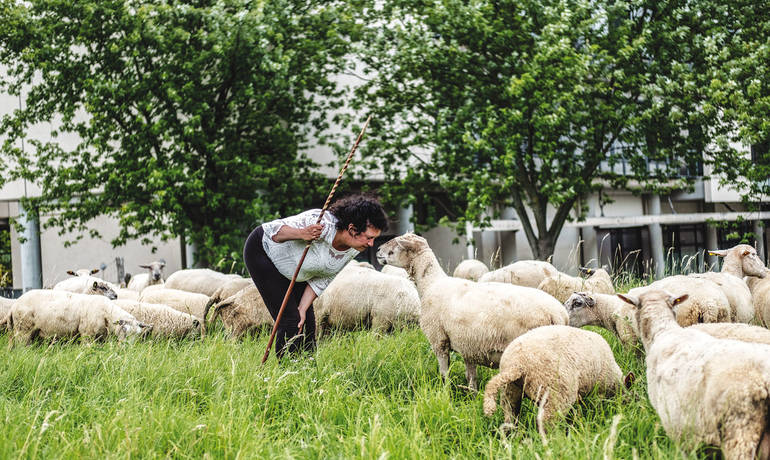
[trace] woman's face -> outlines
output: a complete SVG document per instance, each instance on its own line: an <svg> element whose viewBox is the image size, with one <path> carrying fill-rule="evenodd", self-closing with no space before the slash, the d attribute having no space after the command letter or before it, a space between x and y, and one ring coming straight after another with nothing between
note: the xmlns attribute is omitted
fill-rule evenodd
<svg viewBox="0 0 770 460"><path fill-rule="evenodd" d="M362 232L357 232L352 224L349 224L346 234L346 244L360 252L364 251L368 247L372 247L374 243L375 238L381 234L381 230L375 228L371 226L367 226L366 231Z"/></svg>

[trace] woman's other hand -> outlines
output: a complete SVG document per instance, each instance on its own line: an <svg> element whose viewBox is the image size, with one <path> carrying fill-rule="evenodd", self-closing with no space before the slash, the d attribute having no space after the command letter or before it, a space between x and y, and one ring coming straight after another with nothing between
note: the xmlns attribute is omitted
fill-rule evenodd
<svg viewBox="0 0 770 460"><path fill-rule="evenodd" d="M314 224L301 229L300 228L301 238L308 242L314 241L315 239L319 238L324 227L324 224Z"/></svg>

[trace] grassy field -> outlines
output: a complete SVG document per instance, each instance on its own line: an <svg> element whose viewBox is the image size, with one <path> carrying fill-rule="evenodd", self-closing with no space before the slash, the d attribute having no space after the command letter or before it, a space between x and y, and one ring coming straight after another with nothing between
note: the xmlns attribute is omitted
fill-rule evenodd
<svg viewBox="0 0 770 460"><path fill-rule="evenodd" d="M0 441L0 458L306 458L541 458L695 458L697 452L682 451L667 438L646 396L643 362L634 350L624 348L606 331L594 328L608 339L624 372L633 371L638 378L631 390L608 400L591 394L553 427L545 446L536 431L534 406L525 401L518 429L507 436L500 434L501 412L489 419L482 414L482 395L465 391L464 367L459 356L453 355L450 383L441 382L436 361L422 332L417 327L382 336L368 331L335 334L322 341L315 356L278 363L273 356L263 368L259 364L268 333L238 343L230 342L218 328L203 340L161 341L120 344L113 340L102 343L62 343L8 349L6 336L0 337ZM479 368L482 386L497 371Z"/></svg>

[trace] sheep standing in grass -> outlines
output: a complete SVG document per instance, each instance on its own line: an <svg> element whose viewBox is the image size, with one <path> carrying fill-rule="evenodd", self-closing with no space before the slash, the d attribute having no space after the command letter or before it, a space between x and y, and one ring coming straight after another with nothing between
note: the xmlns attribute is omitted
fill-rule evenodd
<svg viewBox="0 0 770 460"><path fill-rule="evenodd" d="M717 339L693 328L682 328L673 317L672 308L687 296L674 297L660 290L649 290L637 296L619 295L636 307L636 318L646 355L648 394L650 401L660 418L667 434L674 439L692 445L703 443L720 447L726 459L770 458L770 427L767 422L770 404L770 346L733 340Z"/></svg>
<svg viewBox="0 0 770 460"><path fill-rule="evenodd" d="M459 278L467 279L473 281L478 281L481 277L490 271L488 267L483 262L473 259L466 259L461 261L455 269L452 276Z"/></svg>
<svg viewBox="0 0 770 460"><path fill-rule="evenodd" d="M516 285L537 288L544 278L546 273L552 276L556 276L559 272L553 265L548 262L536 260L522 260L493 271L488 272L479 278L478 282L497 282L508 283Z"/></svg>
<svg viewBox="0 0 770 460"><path fill-rule="evenodd" d="M612 395L622 388L623 376L608 344L598 333L567 326L556 325L538 327L518 337L507 346L500 360L500 373L492 378L485 387L484 412L489 417L496 411L496 399L501 390L505 390L501 399L506 425L515 422L519 414L523 393L538 404L539 410L537 418L538 431L544 436L546 424L558 414L566 411L580 398L595 389L602 394Z"/></svg>
<svg viewBox="0 0 770 460"><path fill-rule="evenodd" d="M639 335L636 323L634 307L616 296L612 295L579 292L572 295L565 304L570 316L570 326L577 327L588 325L594 325L604 327L617 335L624 345L633 345L637 343ZM749 342L770 344L770 330L761 327L740 323L719 323L700 323L687 326L718 338L740 340Z"/></svg>
<svg viewBox="0 0 770 460"><path fill-rule="evenodd" d="M216 290L227 282L233 279L240 278L238 275L228 275L209 269L184 269L172 273L165 282L165 287L172 289L176 289L205 295L209 297L213 295Z"/></svg>
<svg viewBox="0 0 770 460"><path fill-rule="evenodd" d="M272 327L274 322L256 286L252 284L213 306L211 318L207 324L213 324L217 318L221 317L225 329L229 331L230 338L239 339L245 334L249 333L253 334L265 327Z"/></svg>
<svg viewBox="0 0 770 460"><path fill-rule="evenodd" d="M370 327L377 332L386 332L396 327L419 322L420 300L414 284L406 278L384 274L375 270L352 266L346 266L335 278L328 287L314 302L317 335L318 339L331 327L352 330L363 327Z"/></svg>
<svg viewBox="0 0 770 460"><path fill-rule="evenodd" d="M127 289L140 292L147 286L152 285L163 284L163 269L165 266L165 261L161 260L159 261L154 261L148 264L139 265L140 268L144 268L148 270L148 272L135 275L131 277L127 284Z"/></svg>
<svg viewBox="0 0 770 460"><path fill-rule="evenodd" d="M178 311L166 305L160 304L153 304L127 300L116 300L115 304L132 315L140 321L153 326L152 333L152 337L185 337L189 335L200 335L201 331L201 320L192 315Z"/></svg>
<svg viewBox="0 0 770 460"><path fill-rule="evenodd" d="M132 336L138 336L151 332L152 326L143 323L104 297L52 290L31 290L24 294L16 301L0 324L5 324L13 333L9 344L23 343L28 345L37 338L66 338L82 336L102 339L111 334L116 335L121 341Z"/></svg>
<svg viewBox="0 0 770 460"><path fill-rule="evenodd" d="M14 304L15 300L2 297L0 297L0 319L5 318L13 304ZM6 328L0 326L0 332Z"/></svg>
<svg viewBox="0 0 770 460"><path fill-rule="evenodd" d="M714 283L706 279L689 277L682 275L675 275L658 280L647 286L638 287L630 290L629 294L633 296L639 296L642 292L650 290L664 290L688 294L687 300L677 304L674 311L678 323L683 327L699 323L730 322L732 318L729 301L722 290Z"/></svg>
<svg viewBox="0 0 770 460"><path fill-rule="evenodd" d="M537 287L541 290L548 293L553 296L562 303L566 301L574 292L585 291L606 294L614 294L615 292L610 275L603 268L595 269L581 268L581 272L590 276L586 279L571 276L561 273L554 275L550 275L544 272L545 276L543 280Z"/></svg>
<svg viewBox="0 0 770 460"><path fill-rule="evenodd" d="M249 278L244 278L240 277L238 278L234 278L226 282L215 291L210 297L204 309L202 319L206 320L211 307L236 294L243 289L249 286L254 286L253 281Z"/></svg>
<svg viewBox="0 0 770 460"><path fill-rule="evenodd" d="M438 359L440 375L446 380L448 376L450 350L454 350L461 354L465 362L467 380L470 389L477 390L476 365L496 367L505 348L512 340L529 330L544 325L567 324L568 317L563 305L551 296L537 289L501 283L477 283L467 280L447 276L424 238L409 233L389 241L380 247L377 254L380 263L386 263L405 268L415 282L421 303L420 325Z"/></svg>
<svg viewBox="0 0 770 460"><path fill-rule="evenodd" d="M113 285L99 278L87 275L77 276L61 281L54 286L53 290L92 295L101 295L113 300L118 298Z"/></svg>
<svg viewBox="0 0 770 460"><path fill-rule="evenodd" d="M752 295L753 306L755 311L756 317L759 322L766 327L770 327L770 275L763 278L748 276L746 281Z"/></svg>
<svg viewBox="0 0 770 460"><path fill-rule="evenodd" d="M149 286L140 293L139 302L159 304L164 304L184 313L187 313L202 319L209 297L205 295L181 290L167 288L157 284L157 286Z"/></svg>

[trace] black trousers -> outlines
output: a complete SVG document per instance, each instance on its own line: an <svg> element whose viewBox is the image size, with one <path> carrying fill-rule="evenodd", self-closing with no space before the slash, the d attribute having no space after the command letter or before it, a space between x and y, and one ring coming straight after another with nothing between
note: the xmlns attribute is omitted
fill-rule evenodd
<svg viewBox="0 0 770 460"><path fill-rule="evenodd" d="M251 232L245 243L243 253L245 264L253 281L260 293L274 321L277 316L289 285L291 281L279 272L264 250L262 240L264 232L260 225ZM285 352L287 341L289 342L288 349L289 353L295 353L301 350L314 351L316 342L315 331L316 326L314 313L312 305L307 312L304 327L304 336L294 337L299 333L298 324L300 320L298 308L300 300L307 286L307 282L295 282L276 333L275 346L276 354L280 359Z"/></svg>

